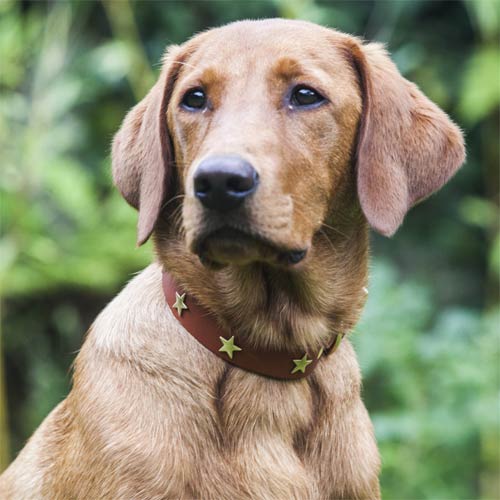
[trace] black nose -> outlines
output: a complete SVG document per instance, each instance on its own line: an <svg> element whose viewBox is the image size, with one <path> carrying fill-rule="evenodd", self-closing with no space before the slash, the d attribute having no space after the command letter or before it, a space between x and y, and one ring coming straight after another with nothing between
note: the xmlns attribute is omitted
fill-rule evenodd
<svg viewBox="0 0 500 500"><path fill-rule="evenodd" d="M258 183L258 175L256 171L249 162L237 156L215 156L203 160L199 165L194 176L194 187L195 195L205 207L222 212L234 209L243 203L244 200L256 190Z"/></svg>

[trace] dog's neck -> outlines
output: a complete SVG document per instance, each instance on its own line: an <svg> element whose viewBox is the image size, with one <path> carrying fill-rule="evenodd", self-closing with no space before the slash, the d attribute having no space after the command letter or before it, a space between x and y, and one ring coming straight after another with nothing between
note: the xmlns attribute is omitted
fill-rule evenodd
<svg viewBox="0 0 500 500"><path fill-rule="evenodd" d="M199 303L213 313L226 329L244 337L247 342L258 348L295 349L317 349L328 344L336 333L347 334L357 322L366 298L368 247L368 232L365 223L352 227L349 234L324 229L316 235L307 257L296 269L284 270L261 263L244 266L229 266L217 271L208 269L201 264L198 258L187 250L183 241L160 229L155 236L155 249L160 262L183 288L195 297Z"/></svg>

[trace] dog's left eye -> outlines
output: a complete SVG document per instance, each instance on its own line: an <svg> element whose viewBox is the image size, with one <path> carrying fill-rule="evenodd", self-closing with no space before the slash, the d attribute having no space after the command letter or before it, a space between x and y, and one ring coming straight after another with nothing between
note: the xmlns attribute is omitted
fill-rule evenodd
<svg viewBox="0 0 500 500"><path fill-rule="evenodd" d="M182 107L189 110L199 110L205 108L207 103L207 98L205 92L200 88L196 88L190 90L184 94L181 103Z"/></svg>
<svg viewBox="0 0 500 500"><path fill-rule="evenodd" d="M325 98L317 91L309 87L302 85L300 85L295 87L292 91L290 98L290 102L291 106L296 107L311 107L319 104L325 101Z"/></svg>

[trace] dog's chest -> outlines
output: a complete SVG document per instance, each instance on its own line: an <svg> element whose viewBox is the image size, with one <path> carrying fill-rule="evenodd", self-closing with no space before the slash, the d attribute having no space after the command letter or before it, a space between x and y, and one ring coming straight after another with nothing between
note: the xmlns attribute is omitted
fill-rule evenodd
<svg viewBox="0 0 500 500"><path fill-rule="evenodd" d="M238 369L229 368L216 385L216 433L218 458L215 462L207 457L207 461L211 464L213 476L218 478L217 484L228 476L231 484L236 477L235 491L220 491L221 498L234 498L233 494L242 498L283 498L309 496L317 490L315 477L310 474L303 463L301 453L296 444L301 442L301 437L313 431L316 412L314 389L308 381L277 381L244 372ZM205 486L197 481L194 494L201 497L210 492L204 490Z"/></svg>
<svg viewBox="0 0 500 500"><path fill-rule="evenodd" d="M245 445L250 441L261 446L265 446L267 442L281 441L284 446L292 446L297 434L303 433L312 426L316 410L314 406L315 398L311 386L306 380L296 381L278 381L251 374L230 368L229 373L218 389L217 399L218 403L217 408L222 442L232 446Z"/></svg>
<svg viewBox="0 0 500 500"><path fill-rule="evenodd" d="M293 438L294 434L311 427L315 410L314 405L314 396L310 385L306 380L296 381L278 381L232 369L218 389L218 413L220 420L222 434L233 441L244 440L250 432L253 437L258 436L267 437L276 436L287 442Z"/></svg>

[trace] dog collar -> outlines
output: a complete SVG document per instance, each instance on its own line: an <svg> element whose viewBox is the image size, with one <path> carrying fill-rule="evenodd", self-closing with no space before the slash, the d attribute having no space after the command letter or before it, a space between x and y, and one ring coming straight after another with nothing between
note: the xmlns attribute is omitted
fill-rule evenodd
<svg viewBox="0 0 500 500"><path fill-rule="evenodd" d="M244 370L273 378L291 380L303 378L311 374L322 357L330 354L336 350L343 338L343 334L336 334L330 345L315 352L291 352L280 350L262 350L251 347L235 334L220 327L214 316L196 301L194 297L189 295L177 285L172 276L166 272L163 272L162 283L167 304L178 321L192 336L206 348L221 359Z"/></svg>

